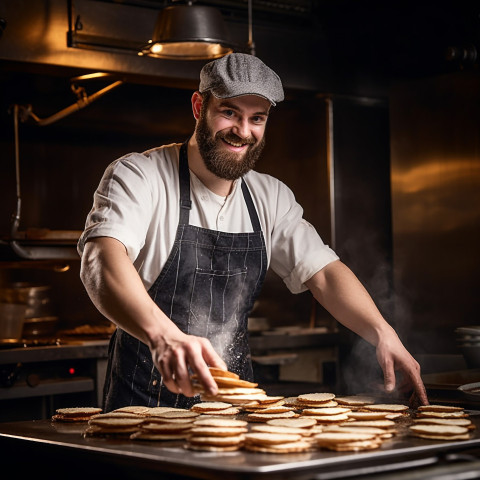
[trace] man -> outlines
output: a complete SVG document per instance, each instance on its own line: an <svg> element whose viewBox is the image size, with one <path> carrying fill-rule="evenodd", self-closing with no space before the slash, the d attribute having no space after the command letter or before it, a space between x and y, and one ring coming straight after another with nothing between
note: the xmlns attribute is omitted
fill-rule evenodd
<svg viewBox="0 0 480 480"><path fill-rule="evenodd" d="M139 404L148 406L165 405L188 408L197 401L189 378L194 372L208 394L215 395L218 390L207 366L230 369L249 381L253 376L247 334L247 318L259 293L268 267L280 275L293 294L310 289L315 298L340 322L376 346L377 357L384 373L386 391L395 389L395 370L400 371L423 403L428 403L418 364L404 347L395 332L382 317L369 295L354 275L322 241L312 226L302 218L303 211L283 182L252 170L264 146L266 126L271 107L284 98L282 83L277 75L255 56L234 53L205 65L201 71L199 91L194 92L191 103L196 125L194 135L182 145L173 144L122 157L108 167L95 194L94 203L78 246L82 259L81 278L89 295L98 310L119 327L111 339L103 408L107 411L126 405Z"/></svg>

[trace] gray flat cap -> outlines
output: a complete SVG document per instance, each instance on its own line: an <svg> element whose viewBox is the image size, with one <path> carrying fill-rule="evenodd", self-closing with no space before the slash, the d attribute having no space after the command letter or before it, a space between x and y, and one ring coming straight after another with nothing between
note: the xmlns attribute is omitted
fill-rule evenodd
<svg viewBox="0 0 480 480"><path fill-rule="evenodd" d="M269 100L273 106L284 99L284 95L282 83L278 75L258 58L251 55L240 53L233 53L208 63L202 69L200 73L200 82L199 89L200 93L210 90L215 97L220 98L230 98L245 95L257 95Z"/></svg>

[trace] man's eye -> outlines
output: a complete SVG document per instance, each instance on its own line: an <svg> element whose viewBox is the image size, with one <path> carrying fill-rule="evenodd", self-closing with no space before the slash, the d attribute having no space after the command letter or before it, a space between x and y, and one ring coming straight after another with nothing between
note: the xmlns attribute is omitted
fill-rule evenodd
<svg viewBox="0 0 480 480"><path fill-rule="evenodd" d="M225 116L230 117L234 115L234 114L233 110L225 110L224 113Z"/></svg>

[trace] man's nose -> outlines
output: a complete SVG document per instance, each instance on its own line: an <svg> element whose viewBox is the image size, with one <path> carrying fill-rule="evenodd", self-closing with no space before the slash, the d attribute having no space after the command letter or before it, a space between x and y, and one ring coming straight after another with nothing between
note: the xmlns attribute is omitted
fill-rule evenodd
<svg viewBox="0 0 480 480"><path fill-rule="evenodd" d="M235 125L233 129L233 132L238 136L243 139L249 138L250 134L249 126L247 120L239 120Z"/></svg>

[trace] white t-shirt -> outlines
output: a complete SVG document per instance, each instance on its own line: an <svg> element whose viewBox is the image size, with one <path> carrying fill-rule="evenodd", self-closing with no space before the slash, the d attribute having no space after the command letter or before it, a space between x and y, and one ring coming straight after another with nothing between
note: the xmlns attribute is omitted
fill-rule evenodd
<svg viewBox="0 0 480 480"><path fill-rule="evenodd" d="M93 206L87 217L85 229L78 242L78 252L82 255L85 244L91 238L104 236L116 238L124 245L147 290L158 277L170 253L174 242L179 219L179 196L178 163L180 144L172 144L153 149L143 153L131 153L115 161L108 166L95 193ZM295 200L293 193L285 184L269 175L251 171L244 177L251 193L265 239L269 266L281 277L292 293L299 293L306 290L305 282L330 262L339 259L334 251L325 245L312 225L302 218L303 209ZM240 180L235 182L231 193L226 197L219 196L207 189L190 170L191 197L190 224L204 228L232 233L253 231L247 207L243 197Z"/></svg>

